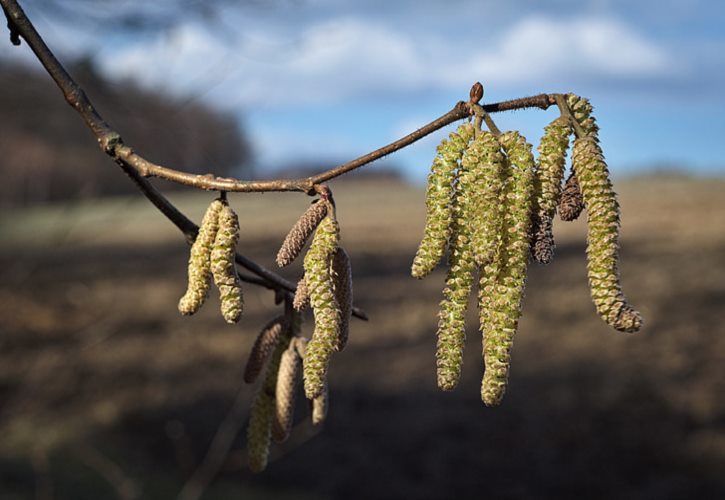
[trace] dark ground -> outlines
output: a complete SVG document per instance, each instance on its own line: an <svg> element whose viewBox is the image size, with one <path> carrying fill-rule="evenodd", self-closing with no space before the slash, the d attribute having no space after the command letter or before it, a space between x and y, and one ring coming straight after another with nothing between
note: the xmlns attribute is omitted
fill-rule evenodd
<svg viewBox="0 0 725 500"><path fill-rule="evenodd" d="M725 498L725 326L725 210L723 181L645 180L623 183L624 229L622 271L625 292L647 319L642 331L632 336L611 331L596 315L588 297L582 223L556 227L560 235L555 262L546 268L532 266L523 317L515 345L509 390L500 408L487 408L479 401L480 339L471 312L463 378L457 390L445 394L435 388L434 337L443 270L419 283L407 273L423 222L421 193L396 187L396 203L380 203L385 194L368 186L336 190L344 239L353 260L356 300L371 315L370 323L354 322L349 347L332 361L330 414L321 432L310 428L306 408L298 407L299 424L291 441L275 449L268 471L254 476L245 468L244 431L238 435L223 470L203 498L634 498L638 499ZM126 228L97 213L95 222L82 222L48 241L43 213L4 216L0 262L0 498L174 498L205 451L240 387L245 358L257 329L275 313L271 293L247 288L247 314L238 327L224 326L212 300L198 316L182 319L174 309L183 288L187 249L182 240L139 201L143 216ZM237 205L244 231L242 251L270 266L279 241L305 202L274 208L276 197ZM248 400L254 388L246 387L240 396Z"/></svg>

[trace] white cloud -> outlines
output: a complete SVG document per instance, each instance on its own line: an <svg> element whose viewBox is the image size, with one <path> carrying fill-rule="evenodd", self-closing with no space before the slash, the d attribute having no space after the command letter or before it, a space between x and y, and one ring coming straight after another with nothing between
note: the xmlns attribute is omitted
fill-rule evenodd
<svg viewBox="0 0 725 500"><path fill-rule="evenodd" d="M463 44L427 33L419 35L362 18L340 18L316 23L296 33L285 33L273 39L263 27L246 26L238 47L231 48L201 27L189 24L178 29L172 36L158 39L150 45L131 45L106 59L106 70L119 76L133 76L150 85L170 87L177 91L197 93L211 87L211 97L226 103L267 107L288 106L291 100L298 103L334 102L371 93L391 93L434 88L458 88L478 79L497 84L525 85L532 81L542 84L561 81L570 84L582 79L603 79L625 83L630 80L667 76L669 60L667 51L622 22L612 18L581 17L567 20L530 16L512 25L493 40L477 39L478 33L471 33ZM288 41L280 44L280 36Z"/></svg>

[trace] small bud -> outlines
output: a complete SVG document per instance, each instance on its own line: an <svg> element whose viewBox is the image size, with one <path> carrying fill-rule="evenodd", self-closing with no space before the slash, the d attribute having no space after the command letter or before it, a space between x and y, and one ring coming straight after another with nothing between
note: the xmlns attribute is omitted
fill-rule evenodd
<svg viewBox="0 0 725 500"><path fill-rule="evenodd" d="M479 103L483 96L484 92L483 85L479 82L477 82L471 87L469 95L470 99L469 102L475 104Z"/></svg>

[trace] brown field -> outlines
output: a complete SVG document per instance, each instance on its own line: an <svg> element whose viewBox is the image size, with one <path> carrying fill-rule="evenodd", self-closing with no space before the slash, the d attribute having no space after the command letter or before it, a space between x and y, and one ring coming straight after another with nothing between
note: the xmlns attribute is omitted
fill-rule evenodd
<svg viewBox="0 0 725 500"><path fill-rule="evenodd" d="M289 442L275 448L267 472L254 476L245 469L244 432L239 432L221 471L202 498L634 498L638 499L725 498L725 181L678 178L641 178L619 182L623 211L622 270L624 290L646 319L644 330L631 336L610 330L597 316L587 294L584 222L557 223L557 254L550 267L531 267L524 312L515 346L509 390L500 408L485 408L478 397L482 365L475 313L471 311L463 377L456 391L444 393L436 389L434 361L436 318L444 271L418 282L407 273L424 222L423 191L401 185L352 180L334 185L345 246L352 258L357 304L368 311L370 322L354 321L349 346L332 360L330 415L322 431L311 428L305 405L299 405L295 433ZM271 292L246 286L246 316L238 327L225 325L213 299L196 317L182 318L175 306L185 287L186 244L174 228L143 199L135 198L0 213L0 499L174 498L201 459L238 393L245 406L231 427L243 427L252 390L241 383L246 356L258 329L277 311ZM242 223L241 252L272 268L277 245L308 201L304 196L267 194L232 197ZM197 221L211 196L176 194L172 198ZM297 280L300 264L282 274Z"/></svg>

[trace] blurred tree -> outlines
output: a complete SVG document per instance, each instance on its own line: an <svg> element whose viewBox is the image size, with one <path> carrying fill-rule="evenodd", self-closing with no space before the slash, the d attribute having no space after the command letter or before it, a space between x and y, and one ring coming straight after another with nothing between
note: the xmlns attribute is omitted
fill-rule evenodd
<svg viewBox="0 0 725 500"><path fill-rule="evenodd" d="M8 62L0 62L0 175L5 180L0 187L0 199L4 205L23 205L40 202L135 192L135 186L119 178L115 168L106 168L107 158L89 138L89 133L83 123L74 118L74 112L64 101L57 99L57 90L47 76ZM196 173L214 172L218 175L250 176L251 167L251 149L244 136L237 117L214 110L202 103L172 98L159 93L142 90L131 81L109 82L97 73L89 57L71 66L71 71L104 116L112 117L112 124L139 153L156 162Z"/></svg>

